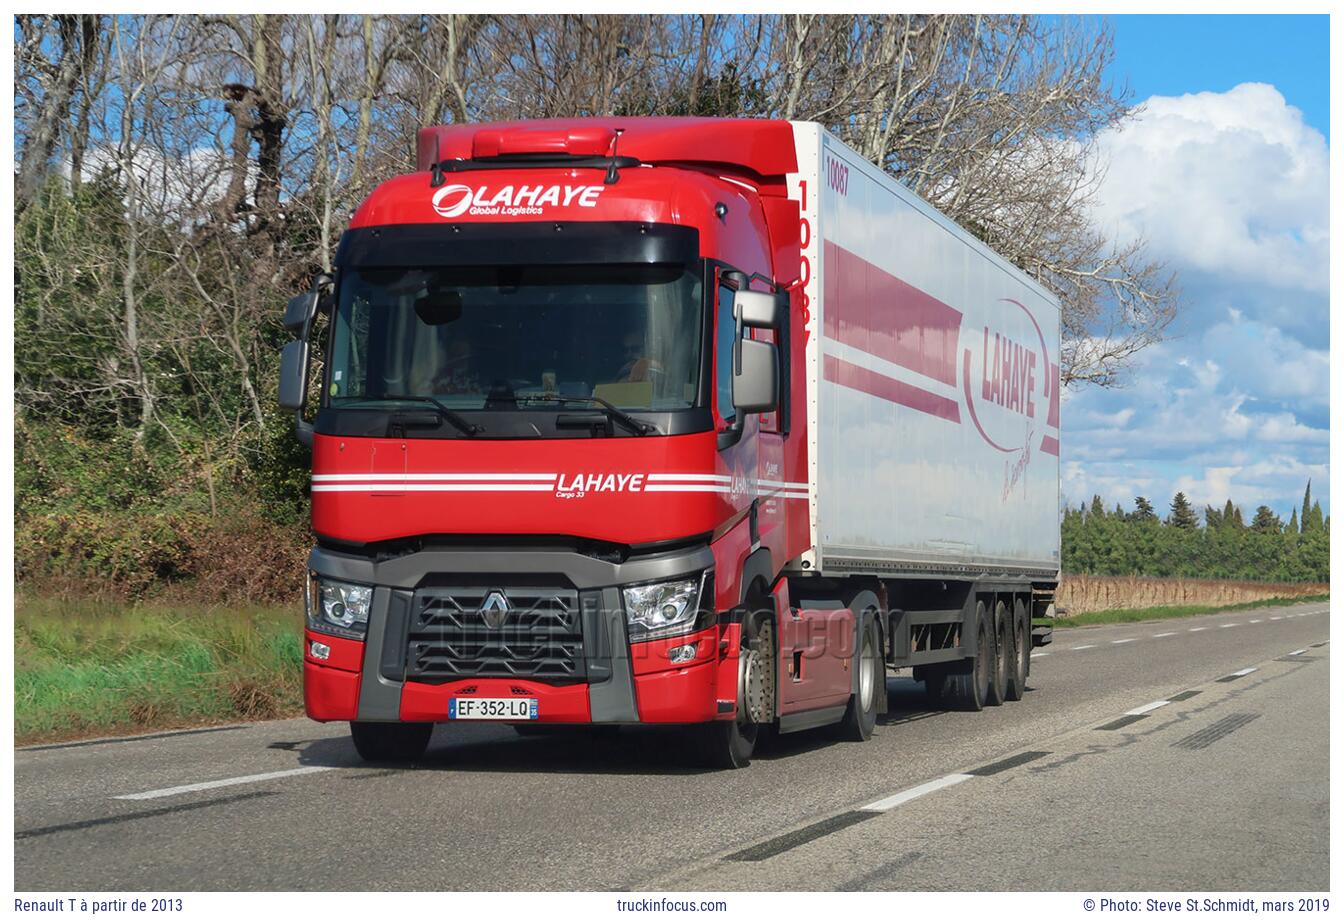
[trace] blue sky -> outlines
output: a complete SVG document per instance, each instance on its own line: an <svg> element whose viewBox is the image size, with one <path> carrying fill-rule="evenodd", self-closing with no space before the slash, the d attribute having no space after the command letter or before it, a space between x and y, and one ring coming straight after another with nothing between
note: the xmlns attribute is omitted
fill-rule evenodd
<svg viewBox="0 0 1344 920"><path fill-rule="evenodd" d="M1115 61L1110 72L1112 77L1128 84L1136 99L1201 91L1224 92L1245 81L1273 84L1289 103L1302 111L1307 123L1329 138L1328 15L1122 15L1107 17L1114 33Z"/></svg>
<svg viewBox="0 0 1344 920"><path fill-rule="evenodd" d="M1178 488L1201 507L1231 499L1248 513L1263 502L1287 517L1311 476L1314 496L1329 510L1328 379L1328 19L1324 16L1182 16L1112 16L1116 55L1109 76L1128 85L1141 108L1133 120L1099 138L1107 169L1095 209L1098 226L1116 240L1146 239L1150 257L1165 263L1178 274L1183 306L1169 340L1143 353L1124 387L1114 390L1082 388L1066 393L1062 463L1064 498L1075 505L1099 492L1110 507L1142 494L1164 511Z"/></svg>

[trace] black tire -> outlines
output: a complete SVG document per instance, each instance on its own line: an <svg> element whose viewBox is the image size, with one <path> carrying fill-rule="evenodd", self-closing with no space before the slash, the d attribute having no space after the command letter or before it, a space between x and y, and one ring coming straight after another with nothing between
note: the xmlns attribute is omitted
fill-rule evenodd
<svg viewBox="0 0 1344 920"><path fill-rule="evenodd" d="M870 738L876 724L878 704L878 693L885 693L885 668L877 626L875 619L866 612L861 612L862 634L856 657L857 690L850 698L845 715L838 727L838 734L843 740L862 742Z"/></svg>
<svg viewBox="0 0 1344 920"><path fill-rule="evenodd" d="M352 740L359 755L366 762L407 762L417 760L424 754L432 735L433 723L423 722L385 723L379 722L350 722Z"/></svg>
<svg viewBox="0 0 1344 920"><path fill-rule="evenodd" d="M715 769L739 769L749 767L759 731L759 726L752 724L743 724L736 720L718 721L697 727L698 759L702 765Z"/></svg>
<svg viewBox="0 0 1344 920"><path fill-rule="evenodd" d="M743 623L744 633L739 654L739 678L737 716L734 720L713 722L696 728L699 761L706 766L718 769L739 769L749 766L763 726L771 723L774 719L776 656L772 621L765 617L748 616Z"/></svg>
<svg viewBox="0 0 1344 920"><path fill-rule="evenodd" d="M1029 635L1025 607L1019 598L1014 604L1014 612L1011 631L1012 643L1009 656L1008 679L1005 695L1009 701L1020 701L1025 694L1031 649L1031 640Z"/></svg>
<svg viewBox="0 0 1344 920"><path fill-rule="evenodd" d="M993 617L991 621L993 651L989 685L985 703L990 706L999 706L1005 702L1008 678L1010 630L1011 626L1006 607L1001 600L995 604Z"/></svg>
<svg viewBox="0 0 1344 920"><path fill-rule="evenodd" d="M948 665L943 673L942 696L947 707L968 711L981 711L986 704L993 663L993 634L988 613L983 602L977 602L973 627L976 631L976 655Z"/></svg>
<svg viewBox="0 0 1344 920"><path fill-rule="evenodd" d="M925 666L921 675L924 685L926 698L928 705L934 708L941 708L944 703L944 668L932 666Z"/></svg>

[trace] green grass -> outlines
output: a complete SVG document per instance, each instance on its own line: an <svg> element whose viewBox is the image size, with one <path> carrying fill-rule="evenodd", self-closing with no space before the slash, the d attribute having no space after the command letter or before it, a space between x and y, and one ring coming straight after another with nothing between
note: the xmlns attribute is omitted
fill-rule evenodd
<svg viewBox="0 0 1344 920"><path fill-rule="evenodd" d="M1329 594L1294 598L1274 598L1226 606L1174 606L1133 609L1120 609L1090 612L1046 621L1057 627L1065 628L1179 618L1217 613L1323 601L1329 599Z"/></svg>
<svg viewBox="0 0 1344 920"><path fill-rule="evenodd" d="M186 609L173 607L131 606L121 602L18 597L15 622L15 743L286 715L301 712L302 614L295 608L229 607Z"/></svg>

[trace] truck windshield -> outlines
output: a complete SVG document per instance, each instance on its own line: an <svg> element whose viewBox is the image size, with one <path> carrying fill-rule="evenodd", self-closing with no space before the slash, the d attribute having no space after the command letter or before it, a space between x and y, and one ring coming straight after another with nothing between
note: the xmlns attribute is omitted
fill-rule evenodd
<svg viewBox="0 0 1344 920"><path fill-rule="evenodd" d="M333 332L328 395L332 408L364 408L409 397L431 397L453 410L526 408L560 410L566 403L553 397L598 397L622 409L660 411L690 408L697 404L702 339L702 275L691 266L528 266L347 269L343 274Z"/></svg>

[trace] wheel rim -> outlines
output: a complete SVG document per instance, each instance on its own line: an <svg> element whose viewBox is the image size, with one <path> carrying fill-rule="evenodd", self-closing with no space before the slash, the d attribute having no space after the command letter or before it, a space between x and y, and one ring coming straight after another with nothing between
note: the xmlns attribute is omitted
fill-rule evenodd
<svg viewBox="0 0 1344 920"><path fill-rule="evenodd" d="M995 674L1000 690L1001 696L1006 680L1008 663L1006 653L1007 630L1001 624L996 636Z"/></svg>
<svg viewBox="0 0 1344 920"><path fill-rule="evenodd" d="M759 723L764 721L767 700L766 675L766 664L756 649L745 649L741 655L741 684L743 705L739 713L739 722L750 723Z"/></svg>
<svg viewBox="0 0 1344 920"><path fill-rule="evenodd" d="M989 644L990 633L982 620L978 632L979 647L976 657L976 664L977 692L982 700L988 695L991 662L989 658L990 651Z"/></svg>
<svg viewBox="0 0 1344 920"><path fill-rule="evenodd" d="M876 678L874 663L876 658L873 648L871 633L865 636L861 659L861 666L859 687L860 691L860 701L864 711L867 711L873 707L875 698Z"/></svg>

